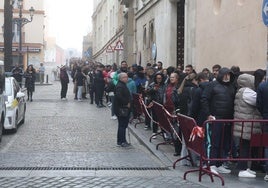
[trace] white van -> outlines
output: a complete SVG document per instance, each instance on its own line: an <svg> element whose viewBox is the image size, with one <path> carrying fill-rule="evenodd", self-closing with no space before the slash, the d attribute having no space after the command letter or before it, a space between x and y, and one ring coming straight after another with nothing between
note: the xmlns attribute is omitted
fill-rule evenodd
<svg viewBox="0 0 268 188"><path fill-rule="evenodd" d="M5 118L5 102L4 98L5 88L5 77L4 62L0 60L0 142L2 138L3 126Z"/></svg>

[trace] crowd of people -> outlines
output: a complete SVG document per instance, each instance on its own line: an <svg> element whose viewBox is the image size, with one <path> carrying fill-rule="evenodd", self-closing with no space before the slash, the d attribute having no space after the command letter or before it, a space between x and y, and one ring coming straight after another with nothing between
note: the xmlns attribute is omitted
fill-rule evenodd
<svg viewBox="0 0 268 188"><path fill-rule="evenodd" d="M111 119L118 119L118 124L117 145L124 147L131 146L126 140L125 134L131 115L134 119L136 114L132 102L132 94L137 93L141 94L146 105L150 105L153 100L163 105L169 113L173 114L180 113L191 117L195 119L198 125L202 125L206 120L223 119L268 119L268 89L266 79L266 71L261 69L256 70L253 74L240 72L240 68L236 65L229 68L216 64L212 67L212 71L206 68L199 72L195 71L192 65L186 65L183 71L181 65L176 67L170 66L164 69L162 61L154 64L148 63L145 67L135 64L129 66L126 61L122 61L119 68L116 64L110 65L104 65L100 63L87 63L73 64L71 74L74 85L75 100L82 101L86 98L87 93L89 93L90 103L95 104L97 108L103 108L105 104L111 108ZM207 152L211 158L227 157L228 153L231 147L230 144L232 127L220 122L215 131L217 141L213 142L210 148ZM242 157L250 157L248 150L251 137L249 125L246 124L242 134L241 143L244 147L240 150L238 155ZM247 162L238 162L237 167L239 171L238 177L255 178L256 174ZM231 171L226 164L218 161L210 161L211 170L215 173L230 173ZM66 71L66 67L62 67L60 77L62 84L61 98L66 99L67 85L69 81ZM166 139L173 139L175 150L174 156L181 155L185 149L181 143L170 135L165 133ZM152 130L152 138L156 138L159 127L149 119L145 119L145 130ZM241 135L241 124L234 124L234 136L240 139ZM254 134L263 131L268 132L268 125L258 125L254 129ZM219 143L223 138L226 152L221 156ZM263 178L268 182L268 164L266 161L265 168L266 176ZM154 120L157 121L157 116L152 110L150 112ZM221 139L222 133L222 126L225 126L225 136ZM265 148L264 157L268 159L268 149Z"/></svg>

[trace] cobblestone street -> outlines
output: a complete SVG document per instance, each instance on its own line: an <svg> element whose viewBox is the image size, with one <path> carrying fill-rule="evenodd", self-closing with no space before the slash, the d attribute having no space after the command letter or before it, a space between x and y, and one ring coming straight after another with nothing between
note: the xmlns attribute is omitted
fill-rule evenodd
<svg viewBox="0 0 268 188"><path fill-rule="evenodd" d="M93 105L89 104L89 99L82 102L74 101L72 91L72 83L69 84L68 101L61 101L59 98L60 86L59 82L55 82L51 85L37 86L33 98L33 102L27 102L27 111L25 124L21 126L16 134L8 133L4 135L0 147L0 187L186 187L201 186L181 179L175 171L169 168L143 146L137 140L133 135L129 134L128 138L132 145L129 149L116 146L117 121L110 119L110 108L97 108Z"/></svg>
<svg viewBox="0 0 268 188"><path fill-rule="evenodd" d="M92 187L139 188L142 187L146 188L185 187L222 187L218 178L214 178L215 183L212 183L207 175L202 178L202 182L198 182L198 173L193 173L187 176L187 180L183 180L183 173L190 168L178 165L174 171L171 164L178 158L173 156L174 149L173 146L160 146L158 151L155 148L155 144L161 142L161 137L157 138L150 143L149 138L152 131L145 131L143 125L138 125L137 128L130 124L130 130L127 134L127 140L133 145L129 148L124 148L116 146L117 120L110 120L110 108L96 108L95 105L90 104L88 99L80 102L73 99L72 87L72 83L69 84L68 99L66 102L59 99L60 83L56 81L49 85L37 85L33 98L33 102L27 102L27 111L25 123L20 126L17 133L8 133L4 134L0 146L0 188L25 187L52 187L79 187L83 188ZM226 187L266 187L266 183L263 179L263 174L258 174L256 179L243 179L237 177L237 171L232 171L232 173L224 176Z"/></svg>

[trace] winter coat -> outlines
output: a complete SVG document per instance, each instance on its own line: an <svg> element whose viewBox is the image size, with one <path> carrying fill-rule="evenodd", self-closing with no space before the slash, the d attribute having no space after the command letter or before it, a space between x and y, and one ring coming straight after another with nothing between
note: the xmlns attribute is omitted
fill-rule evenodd
<svg viewBox="0 0 268 188"><path fill-rule="evenodd" d="M192 104L191 108L190 117L192 117L196 120L197 124L201 126L207 119L206 114L205 116L203 109L202 111L201 98L202 94L205 88L209 83L210 82L202 82L204 83L200 83L198 88L196 89L195 90L193 96Z"/></svg>
<svg viewBox="0 0 268 188"><path fill-rule="evenodd" d="M97 70L96 69L94 80L94 86L97 88L104 88L105 84L104 78L102 72L103 71Z"/></svg>
<svg viewBox="0 0 268 188"><path fill-rule="evenodd" d="M243 120L252 119L262 119L261 115L257 109L256 104L256 100L257 96L255 91L253 90L254 88L254 76L247 74L243 74L239 76L237 80L237 84L238 88L240 88L236 94L234 104L234 118L237 119L245 119ZM241 137L241 133L243 139L250 140L251 136L251 123L245 123L244 126L242 135L242 124L240 123L235 123L234 126L234 136L239 137ZM261 132L261 128L260 124L255 123L253 127L253 133L259 133Z"/></svg>
<svg viewBox="0 0 268 188"><path fill-rule="evenodd" d="M233 119L234 109L235 88L233 84L234 78L234 76L231 70L227 68L221 68L217 77L216 81L210 82L206 88L205 88L201 98L201 102L203 110L204 110L204 114L206 118L210 115L215 116L217 120L218 119ZM226 73L230 73L230 81L226 83L227 82L223 82L223 78Z"/></svg>
<svg viewBox="0 0 268 188"><path fill-rule="evenodd" d="M119 108L124 107L126 107L131 101L131 97L130 92L126 84L127 83L121 82L123 81L118 81L118 82L115 89L115 96L114 105L115 115L119 116Z"/></svg>
<svg viewBox="0 0 268 188"><path fill-rule="evenodd" d="M60 80L65 83L69 83L69 77L67 73L66 69L60 69Z"/></svg>
<svg viewBox="0 0 268 188"><path fill-rule="evenodd" d="M134 93L137 93L137 89L135 83L132 78L128 78L127 86L129 90L131 95Z"/></svg>
<svg viewBox="0 0 268 188"><path fill-rule="evenodd" d="M180 113L188 116L191 114L193 97L194 93L197 88L197 86L191 82L186 82L183 88L182 93L178 94L177 89L175 90L173 90L173 102L175 106L176 112L178 109Z"/></svg>
<svg viewBox="0 0 268 188"><path fill-rule="evenodd" d="M77 86L83 86L84 82L84 80L85 76L83 75L81 71L77 71L76 75L75 73L75 78L74 78L76 82Z"/></svg>
<svg viewBox="0 0 268 188"><path fill-rule="evenodd" d="M257 91L257 107L263 118L264 119L268 119L268 83L267 81L262 83L261 83L258 88Z"/></svg>
<svg viewBox="0 0 268 188"><path fill-rule="evenodd" d="M154 101L159 103L161 104L163 103L163 99L165 90L165 86L163 82L162 84L156 86L155 82L152 82L148 87L146 94L147 93L148 102ZM155 85L157 88L159 89L155 89Z"/></svg>
<svg viewBox="0 0 268 188"><path fill-rule="evenodd" d="M30 71L26 71L24 75L25 79L25 87L26 87L28 91L34 92L35 90L35 82L36 76L35 71L29 72Z"/></svg>
<svg viewBox="0 0 268 188"><path fill-rule="evenodd" d="M16 68L13 68L11 72L13 77L15 78L17 82L21 83L22 82L23 72L22 68L18 67L14 67Z"/></svg>

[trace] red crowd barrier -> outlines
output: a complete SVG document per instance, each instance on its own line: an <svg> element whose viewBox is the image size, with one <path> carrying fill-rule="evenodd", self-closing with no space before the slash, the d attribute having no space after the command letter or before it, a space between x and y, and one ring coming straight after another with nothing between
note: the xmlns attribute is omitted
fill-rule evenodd
<svg viewBox="0 0 268 188"><path fill-rule="evenodd" d="M143 95L139 94L134 93L133 95L132 93L133 103L133 116L130 120L130 123L132 123L135 119L139 121L135 123L134 125L135 129L138 124L142 124L145 123L144 118L145 118L143 113L142 110L142 103L141 105L142 96Z"/></svg>
<svg viewBox="0 0 268 188"><path fill-rule="evenodd" d="M223 186L224 184L224 178L219 174L211 172L210 167L210 162L215 161L268 161L268 158L264 158L262 152L264 147L268 147L268 133L259 132L255 133L256 131L255 127L261 125L268 124L268 120L237 120L239 119L231 120L221 119L218 120L206 121L202 127L204 132L200 133L200 127L196 123L194 119L183 115L178 113L177 118L180 129L184 138L186 146L188 151L188 155L180 158L173 164L173 168L175 168L176 163L182 159L186 159L190 161L193 166L193 162L191 154L194 153L200 157L199 161L198 168L189 170L184 173L184 179L186 179L187 174L194 172L199 172L199 181L201 181L203 175L209 175L213 183L214 181L213 176L220 178ZM251 156L251 151L253 148L257 148L261 151L259 157L255 158L249 157L244 158L242 157L232 155L233 151L234 141L235 136L239 138L239 145L240 151L243 147L242 140L246 134L245 129L246 125L251 128L249 133L247 129L247 132L251 137L250 141L249 156ZM226 153L226 147L228 150L228 156L224 155L220 155L214 158L209 157L207 147L208 139L212 145L216 145L216 141L219 148L219 154ZM240 135L234 135L234 124L239 124L241 128ZM226 130L230 130L230 139L227 147L225 141L224 141L228 134Z"/></svg>

